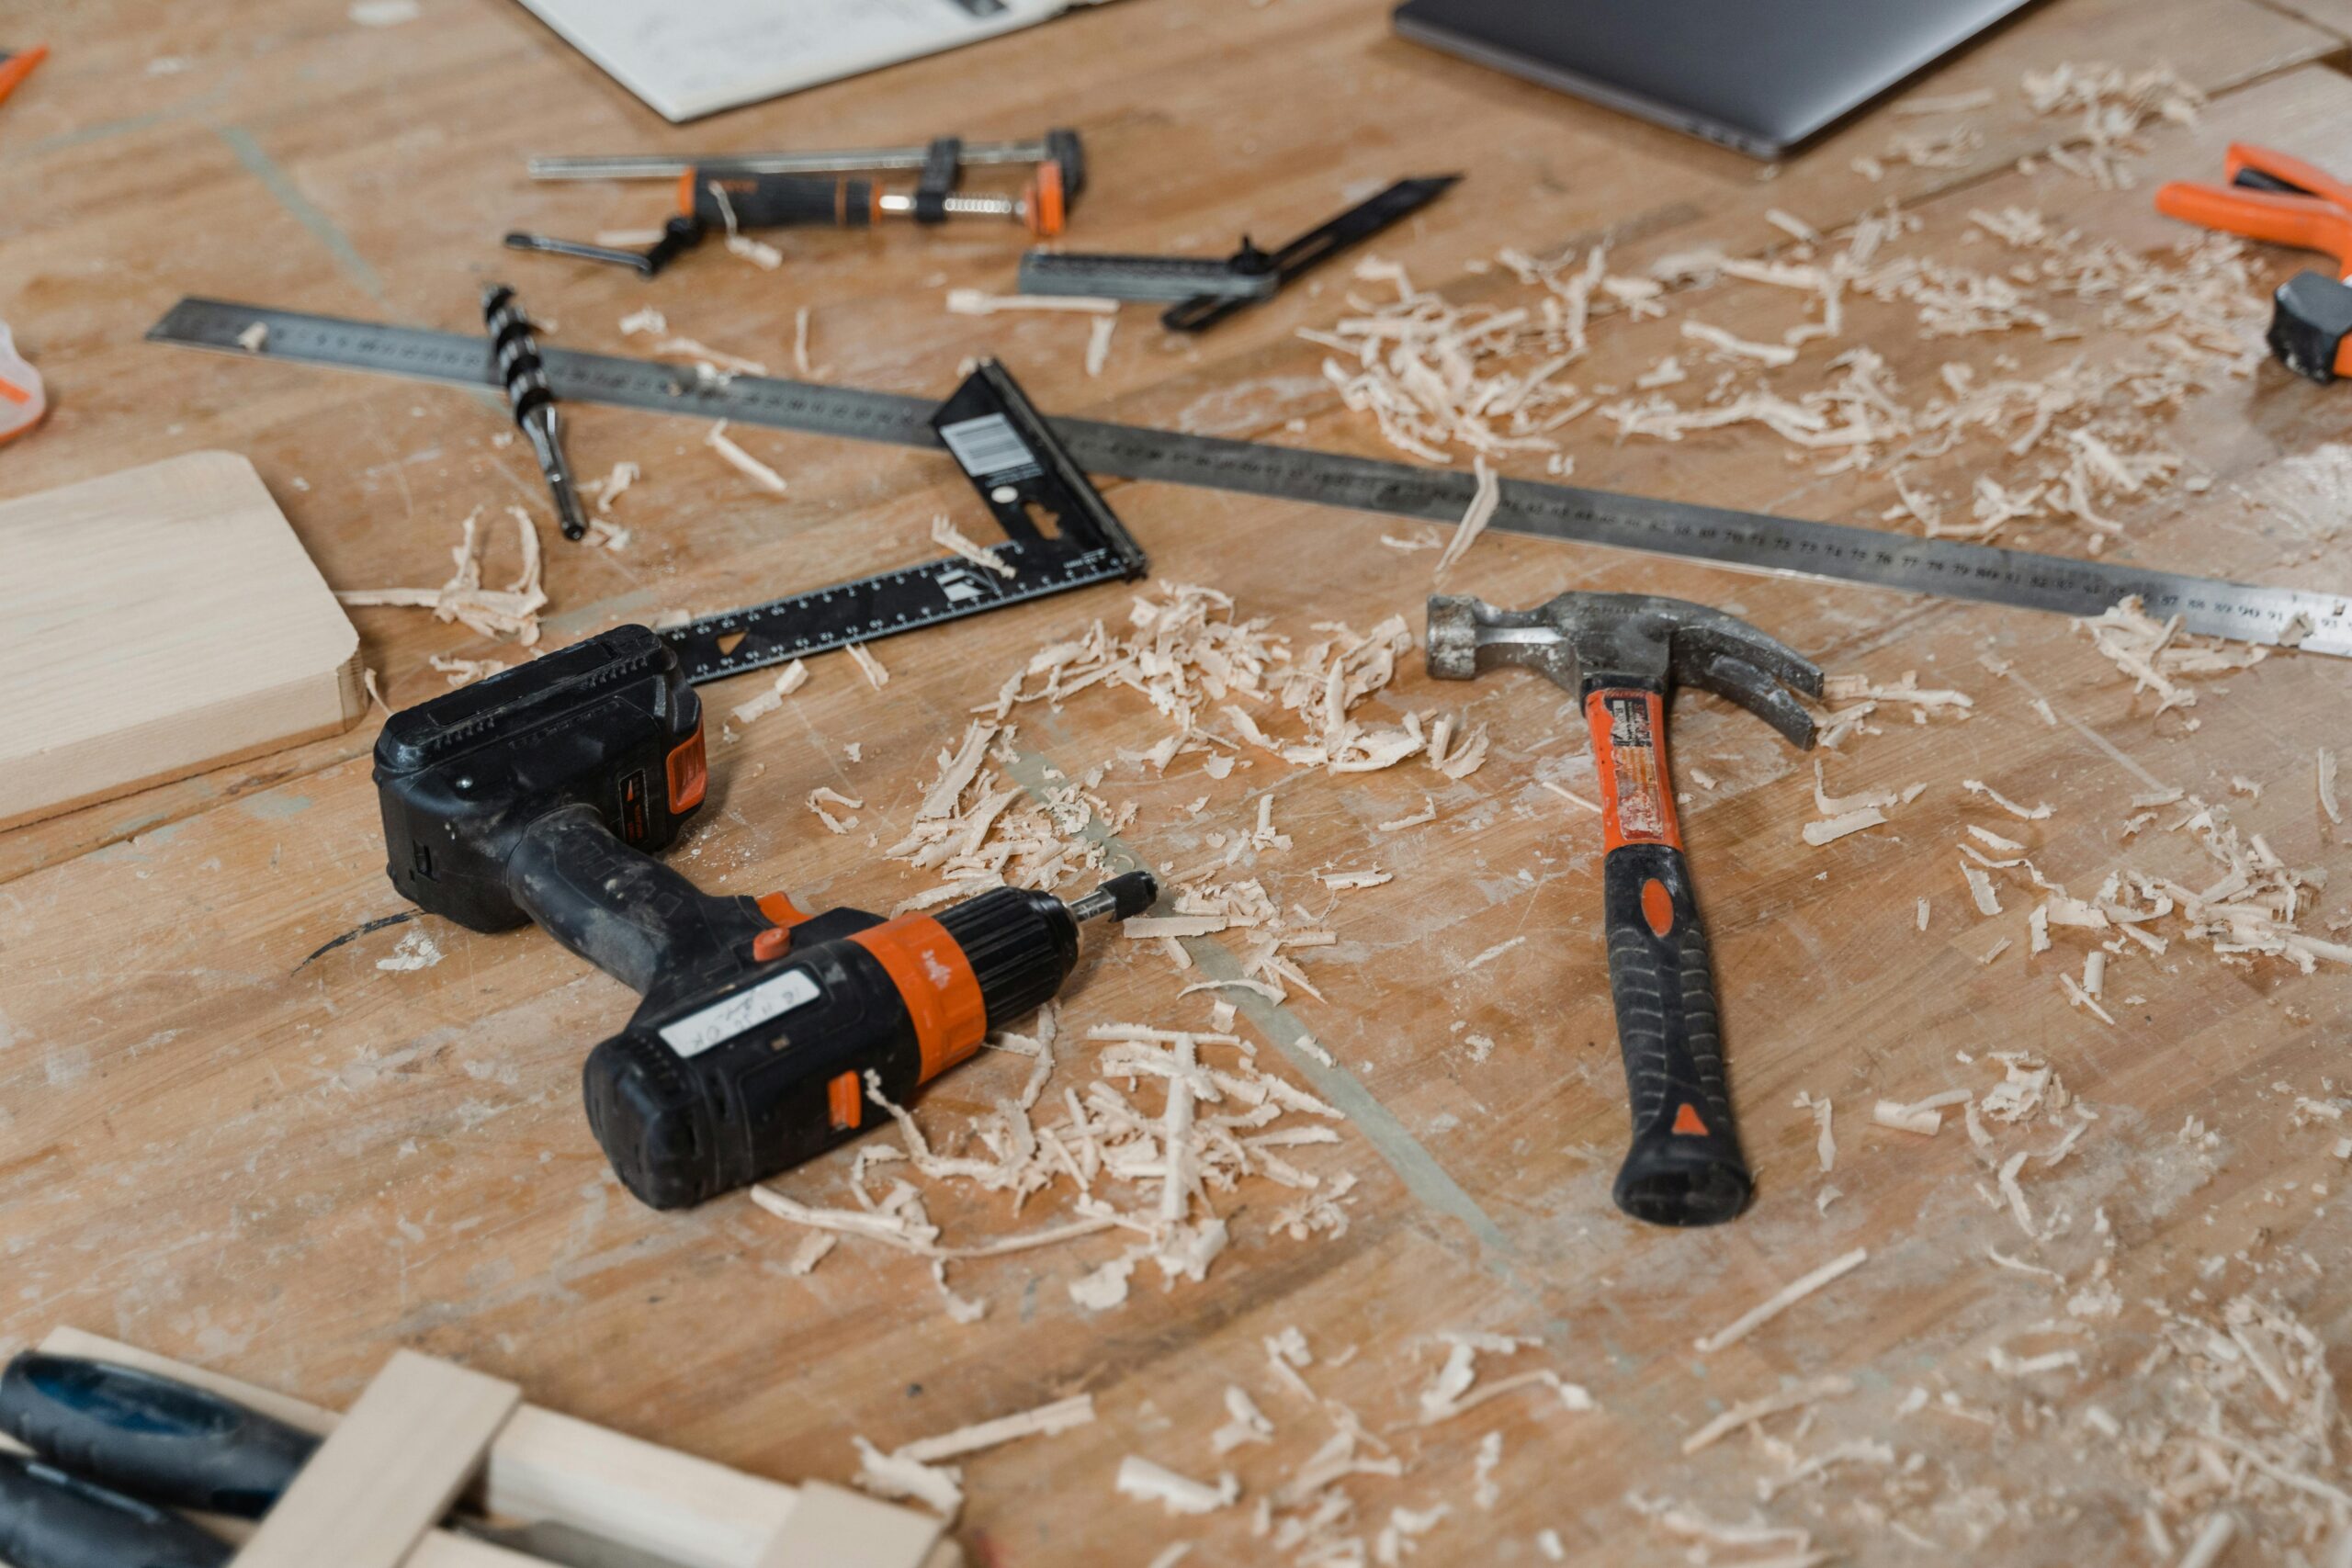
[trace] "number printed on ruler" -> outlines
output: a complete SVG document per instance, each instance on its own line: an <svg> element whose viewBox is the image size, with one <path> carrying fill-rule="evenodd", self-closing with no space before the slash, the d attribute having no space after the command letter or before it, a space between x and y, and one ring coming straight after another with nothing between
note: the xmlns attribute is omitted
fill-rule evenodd
<svg viewBox="0 0 2352 1568"><path fill-rule="evenodd" d="M937 433L969 476L981 482L1014 479L1042 471L1031 451L1003 414L990 414L941 426Z"/></svg>

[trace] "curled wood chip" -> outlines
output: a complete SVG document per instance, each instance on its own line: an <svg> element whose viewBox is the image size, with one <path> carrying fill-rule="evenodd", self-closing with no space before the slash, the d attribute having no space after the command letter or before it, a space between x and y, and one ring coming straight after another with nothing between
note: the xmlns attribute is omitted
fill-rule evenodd
<svg viewBox="0 0 2352 1568"><path fill-rule="evenodd" d="M247 354L259 354L266 343L270 330L266 322L254 321L236 334L236 341L241 349Z"/></svg>
<svg viewBox="0 0 2352 1568"><path fill-rule="evenodd" d="M1710 1354L1737 1342L1795 1304L1862 1265L1870 1256L1866 1248L1856 1248L1798 1279L1720 1330L1694 1340L1694 1347L1701 1354Z"/></svg>
<svg viewBox="0 0 2352 1568"><path fill-rule="evenodd" d="M2341 824L2344 819L2335 789L2337 764L2336 752L2322 747L2316 752L2316 786L2318 802L2331 823Z"/></svg>
<svg viewBox="0 0 2352 1568"><path fill-rule="evenodd" d="M1436 563L1434 575L1441 580L1465 554L1486 528L1499 505L1499 479L1482 456L1474 459L1475 489L1468 507Z"/></svg>
<svg viewBox="0 0 2352 1568"><path fill-rule="evenodd" d="M1124 1457L1114 1483L1118 1494L1146 1501L1159 1501L1170 1514L1201 1515L1232 1506L1241 1495L1238 1481L1229 1473L1221 1475L1215 1486L1193 1480L1138 1456Z"/></svg>
<svg viewBox="0 0 2352 1568"><path fill-rule="evenodd" d="M1822 1400L1845 1396L1854 1391L1855 1385L1850 1378L1834 1375L1813 1379L1779 1392L1734 1404L1702 1426L1681 1441L1681 1452L1687 1456L1698 1453L1724 1437L1776 1415L1806 1407Z"/></svg>
<svg viewBox="0 0 2352 1568"><path fill-rule="evenodd" d="M1702 342L1733 357L1755 361L1771 367L1781 367L1793 363L1797 356L1796 349L1785 345L1757 343L1742 339L1725 330L1687 318L1681 324L1681 335L1687 339Z"/></svg>
<svg viewBox="0 0 2352 1568"><path fill-rule="evenodd" d="M1930 1107L1914 1106L1884 1099L1875 1101L1872 1112L1872 1122L1881 1126L1931 1136L1940 1131L1941 1118L1939 1111Z"/></svg>
<svg viewBox="0 0 2352 1568"><path fill-rule="evenodd" d="M482 588L479 507L463 519L460 542L450 551L457 567L454 575L440 589L390 589L337 592L337 600L346 605L431 608L438 620L458 622L486 636L511 637L525 648L536 645L540 636L538 612L548 602L541 582L541 559L537 534L528 513L518 506L506 509L515 525L521 564L517 576L503 591Z"/></svg>
<svg viewBox="0 0 2352 1568"><path fill-rule="evenodd" d="M1984 796L2007 813L2021 819L2031 820L2046 819L2052 815L2052 809L2046 802L2032 807L2021 806L1978 779L1962 780L1962 788L1972 794Z"/></svg>
<svg viewBox="0 0 2352 1568"><path fill-rule="evenodd" d="M746 451L725 434L728 422L723 420L714 424L707 434L705 444L709 446L729 465L762 488L776 494L786 493L787 487L785 479L773 468Z"/></svg>
<svg viewBox="0 0 2352 1568"><path fill-rule="evenodd" d="M944 513L934 516L930 532L931 539L958 556L1002 577L1010 578L1015 575L1015 569L1005 561L997 547L983 547L964 535Z"/></svg>
<svg viewBox="0 0 2352 1568"><path fill-rule="evenodd" d="M1874 826L1885 823L1888 819L1883 811L1872 807L1842 815L1827 820L1805 823L1801 834L1807 844L1818 847Z"/></svg>

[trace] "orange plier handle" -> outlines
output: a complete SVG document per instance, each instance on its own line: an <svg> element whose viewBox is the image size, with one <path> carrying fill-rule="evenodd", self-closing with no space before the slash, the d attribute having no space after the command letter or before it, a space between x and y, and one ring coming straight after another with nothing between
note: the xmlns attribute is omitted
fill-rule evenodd
<svg viewBox="0 0 2352 1568"><path fill-rule="evenodd" d="M2154 201L2160 213L2206 228L2326 254L2335 259L2337 277L2352 276L2352 186L2302 160L2266 148L2233 142L2225 157L2226 186L2172 181L2159 189Z"/></svg>

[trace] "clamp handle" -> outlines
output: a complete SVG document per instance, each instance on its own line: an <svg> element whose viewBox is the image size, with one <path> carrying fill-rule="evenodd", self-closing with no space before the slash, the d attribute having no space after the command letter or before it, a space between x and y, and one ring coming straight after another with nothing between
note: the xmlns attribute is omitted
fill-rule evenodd
<svg viewBox="0 0 2352 1568"><path fill-rule="evenodd" d="M1612 998L1632 1108L1632 1141L1611 1193L1620 1210L1647 1223L1685 1227L1720 1224L1735 1218L1747 1203L1754 1183L1742 1152L1729 1098L1710 953L1676 822L1666 743L1664 682L1611 683L1589 690L1584 699L1601 787L1606 852L1603 869L1605 926Z"/></svg>
<svg viewBox="0 0 2352 1568"><path fill-rule="evenodd" d="M679 176L677 211L710 226L724 229L730 210L735 229L751 230L795 226L867 227L876 217L878 192L870 180L706 170L698 166Z"/></svg>

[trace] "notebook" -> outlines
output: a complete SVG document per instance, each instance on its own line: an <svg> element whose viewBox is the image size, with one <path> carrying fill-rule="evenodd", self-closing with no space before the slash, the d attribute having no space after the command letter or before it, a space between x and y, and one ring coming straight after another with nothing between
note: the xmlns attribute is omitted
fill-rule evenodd
<svg viewBox="0 0 2352 1568"><path fill-rule="evenodd" d="M1046 21L1084 0L520 0L531 12L667 120L680 122L954 48Z"/></svg>

